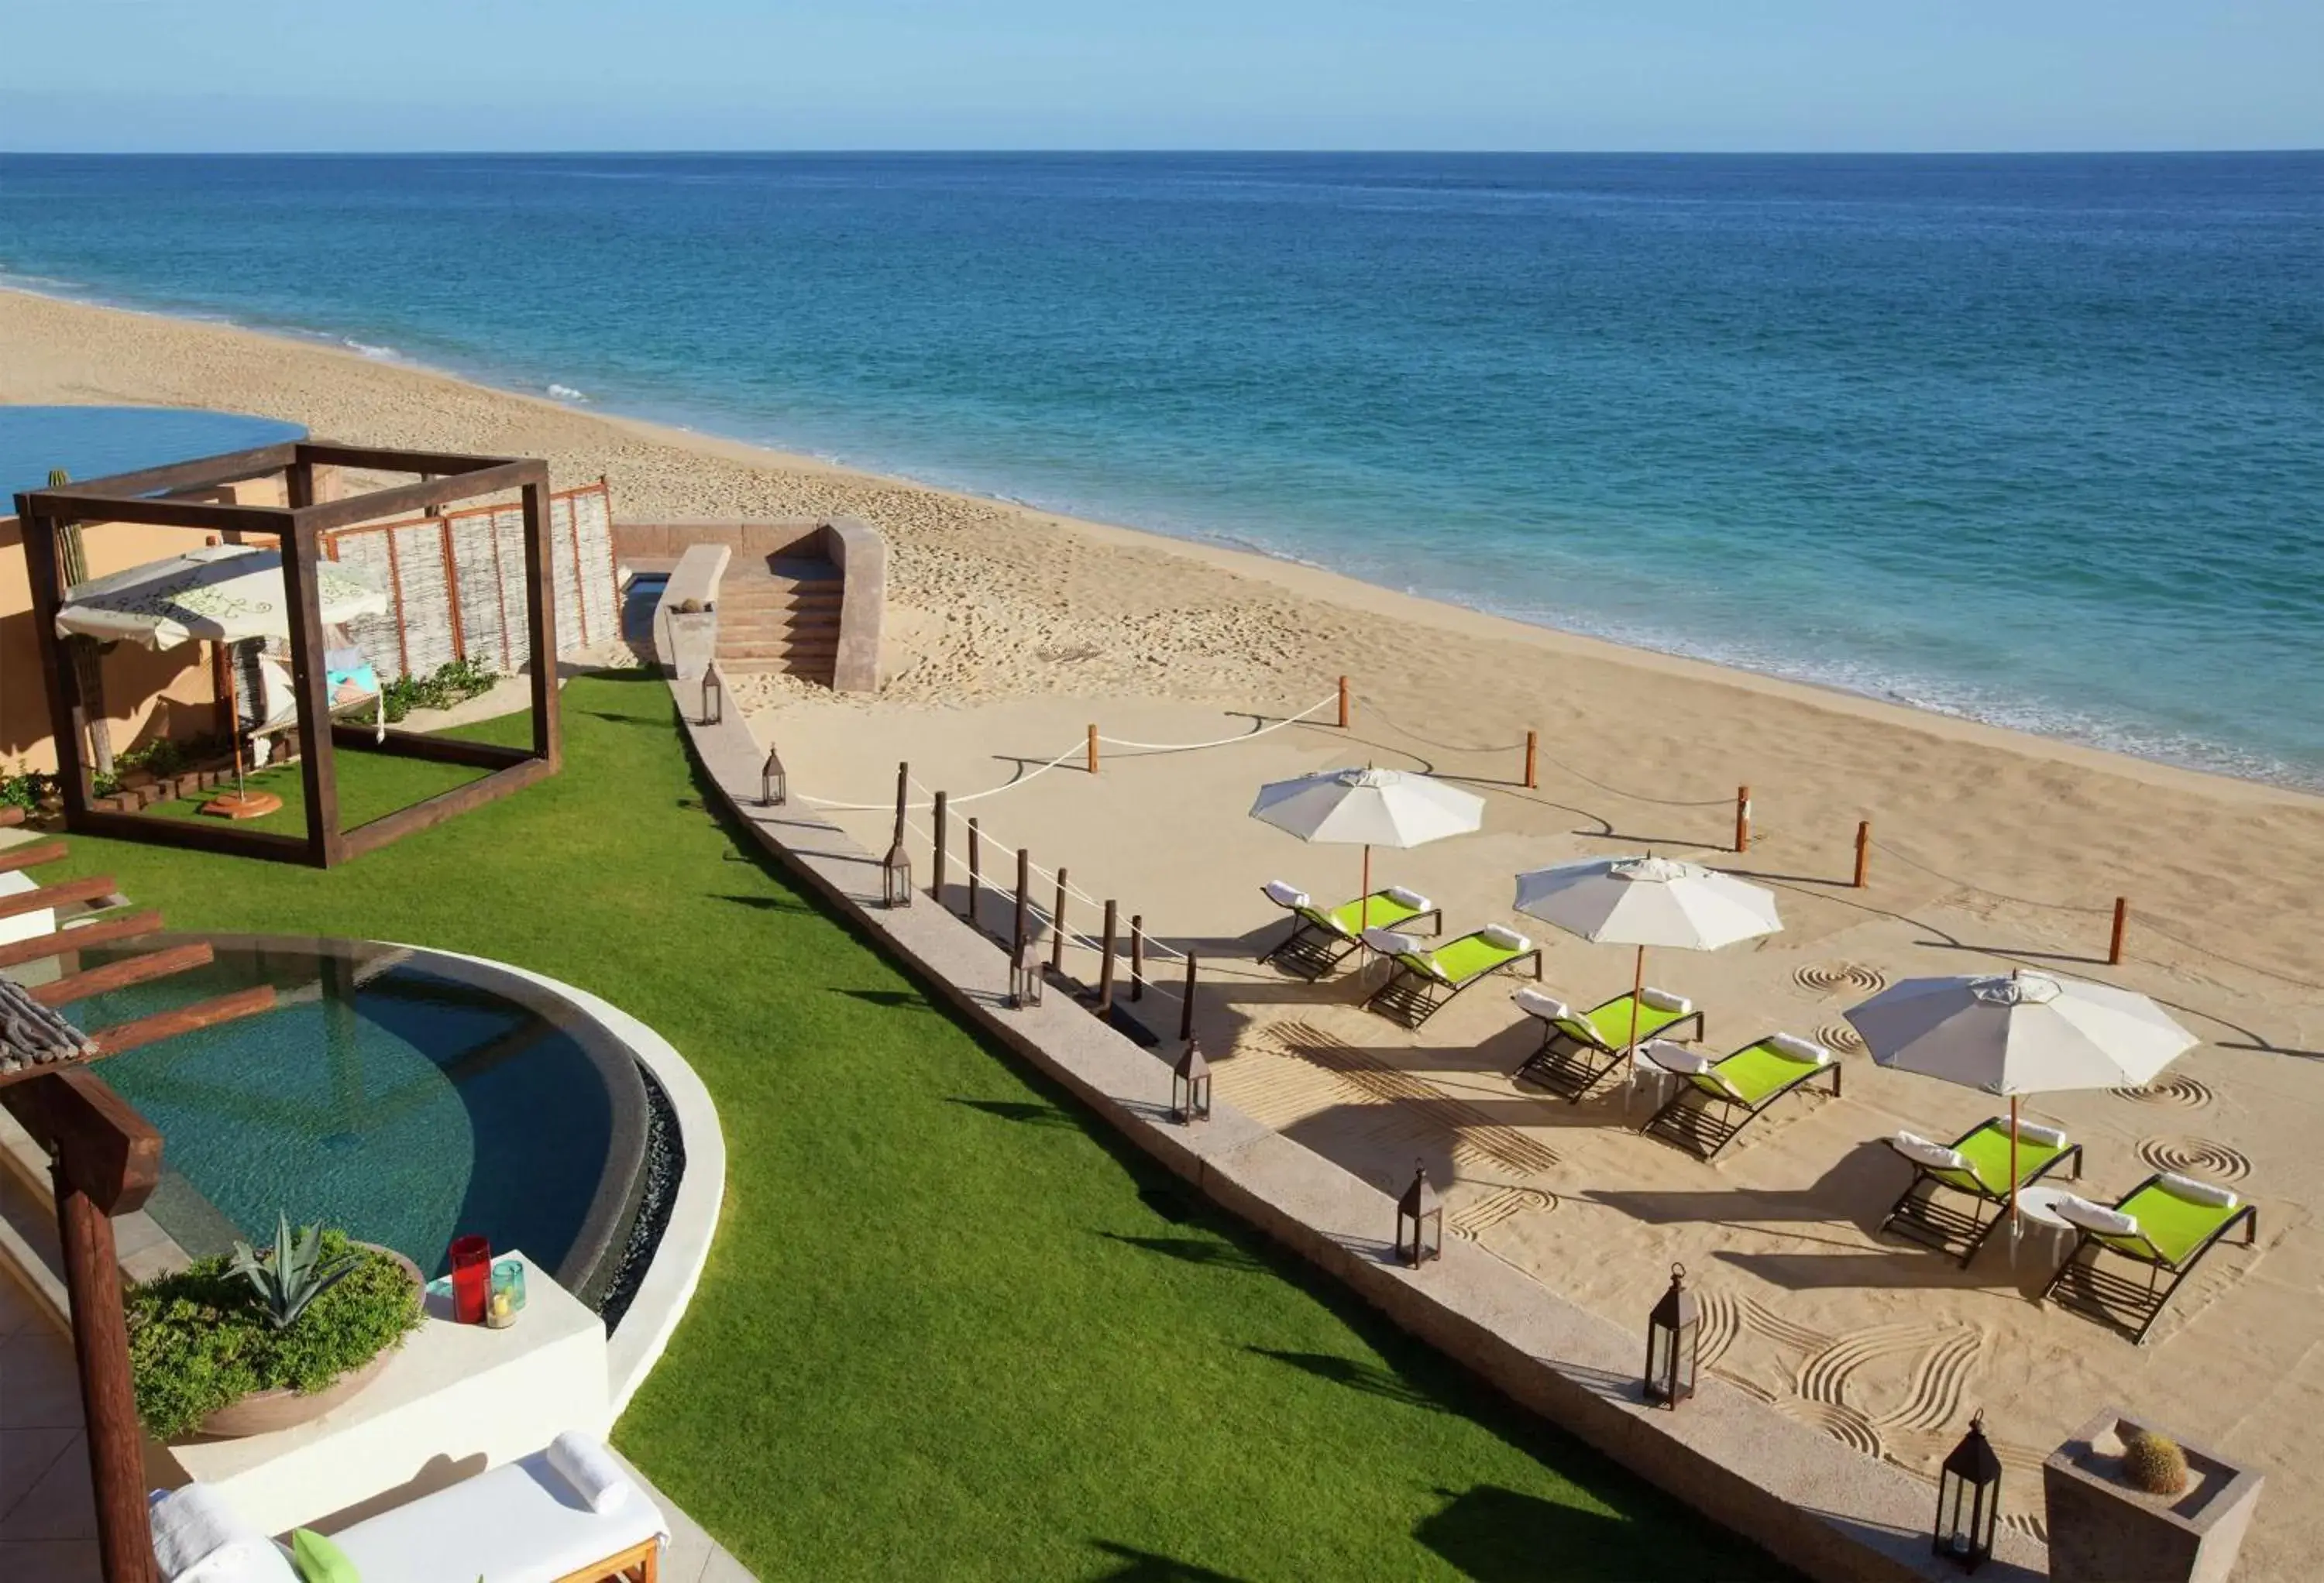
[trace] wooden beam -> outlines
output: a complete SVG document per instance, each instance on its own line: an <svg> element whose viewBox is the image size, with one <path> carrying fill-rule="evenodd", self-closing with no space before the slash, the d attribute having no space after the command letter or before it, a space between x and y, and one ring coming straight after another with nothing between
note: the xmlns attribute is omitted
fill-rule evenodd
<svg viewBox="0 0 2324 1583"><path fill-rule="evenodd" d="M309 844L303 837L240 828L221 821L202 817L181 819L89 810L72 824L75 831L111 838L226 854L295 862L306 861Z"/></svg>
<svg viewBox="0 0 2324 1583"><path fill-rule="evenodd" d="M69 848L62 842L46 842L20 846L0 852L0 870L17 870L58 861L68 855Z"/></svg>
<svg viewBox="0 0 2324 1583"><path fill-rule="evenodd" d="M37 888L32 890L0 897L0 919L51 907L95 901L115 893L117 887L111 876L92 876Z"/></svg>
<svg viewBox="0 0 2324 1583"><path fill-rule="evenodd" d="M71 487L79 492L135 497L169 490L215 485L261 476L281 470L294 459L294 444L284 443L153 467L82 482Z"/></svg>
<svg viewBox="0 0 2324 1583"><path fill-rule="evenodd" d="M55 520L75 522L121 522L220 532L251 532L281 535L290 531L293 514L283 508L233 505L164 498L111 497L76 490L43 490L26 496L36 511Z"/></svg>
<svg viewBox="0 0 2324 1583"><path fill-rule="evenodd" d="M171 947L124 959L29 988L29 996L42 1006L55 1008L94 995L208 965L214 959L214 949L205 942Z"/></svg>
<svg viewBox="0 0 2324 1583"><path fill-rule="evenodd" d="M351 446L332 442L309 440L297 444L298 459L308 465L325 465L376 472L398 472L456 477L483 470L512 465L523 458Z"/></svg>
<svg viewBox="0 0 2324 1583"><path fill-rule="evenodd" d="M60 786L68 826L75 829L88 812L89 782L83 757L83 704L74 667L67 662L54 622L64 592L56 522L32 511L26 494L15 497L31 596L33 634L40 659Z"/></svg>
<svg viewBox="0 0 2324 1583"><path fill-rule="evenodd" d="M535 755L528 748L483 742L460 738L390 729L381 740L372 726L340 722L333 726L334 743L346 749L397 757L498 770L532 759Z"/></svg>
<svg viewBox="0 0 2324 1583"><path fill-rule="evenodd" d="M159 1181L161 1142L159 1133L121 1095L80 1063L25 1073L24 1080L0 1090L0 1101L43 1149L67 1164L72 1183L107 1214L129 1213L142 1207Z"/></svg>
<svg viewBox="0 0 2324 1583"><path fill-rule="evenodd" d="M281 546L285 617L297 722L302 750L299 765L305 804L308 863L326 870L339 861L341 835L326 656L318 585L318 539L304 531L286 537ZM303 511L307 478L295 467L289 477L293 499Z"/></svg>
<svg viewBox="0 0 2324 1583"><path fill-rule="evenodd" d="M499 463L486 468L371 492L337 501L304 506L289 514L295 519L296 531L301 538L403 514L424 511L434 506L517 490L529 483L547 483L546 464L536 459Z"/></svg>
<svg viewBox="0 0 2324 1583"><path fill-rule="evenodd" d="M148 910L79 927L60 930L29 939L0 944L0 969L117 942L160 931L164 923L161 913Z"/></svg>
<svg viewBox="0 0 2324 1583"><path fill-rule="evenodd" d="M272 986L261 985L200 1002L95 1030L88 1035L93 1049L91 1059L117 1054L146 1045L272 1009L277 999Z"/></svg>
<svg viewBox="0 0 2324 1583"><path fill-rule="evenodd" d="M527 614L531 658L533 750L552 773L561 765L561 727L556 683L559 656L554 594L554 575L545 466L538 479L525 483L521 502L527 585ZM582 585L576 566L576 593Z"/></svg>
<svg viewBox="0 0 2324 1583"><path fill-rule="evenodd" d="M385 815L343 834L341 861L349 860L528 787L554 774L557 768L542 759L528 758L521 762Z"/></svg>

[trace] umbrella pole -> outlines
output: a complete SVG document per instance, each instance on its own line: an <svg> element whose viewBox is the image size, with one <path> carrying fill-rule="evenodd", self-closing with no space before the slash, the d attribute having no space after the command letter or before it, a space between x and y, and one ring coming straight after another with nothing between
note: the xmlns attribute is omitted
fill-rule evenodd
<svg viewBox="0 0 2324 1583"><path fill-rule="evenodd" d="M237 798L244 796L243 748L239 722L238 687L232 644L225 645L229 699L229 733L234 753Z"/></svg>
<svg viewBox="0 0 2324 1583"><path fill-rule="evenodd" d="M2009 1165L2010 1175L2009 1207L2013 1247L2021 1232L2017 1183L2018 1177L2018 1148L2019 1097L2013 1093L2010 1101L2010 1145Z"/></svg>
<svg viewBox="0 0 2324 1583"><path fill-rule="evenodd" d="M1640 999L1643 990L1643 979L1646 947L1642 944L1637 947L1634 977L1634 987L1632 998L1632 1013L1628 1048L1634 1053L1637 1043L1640 1017Z"/></svg>
<svg viewBox="0 0 2324 1583"><path fill-rule="evenodd" d="M1360 906L1360 935L1369 925L1369 899L1371 892L1370 877L1370 844L1366 843L1362 849L1361 884Z"/></svg>

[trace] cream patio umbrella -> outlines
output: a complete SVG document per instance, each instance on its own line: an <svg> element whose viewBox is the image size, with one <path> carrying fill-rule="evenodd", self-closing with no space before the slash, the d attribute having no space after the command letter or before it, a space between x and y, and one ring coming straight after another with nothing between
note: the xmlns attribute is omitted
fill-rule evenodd
<svg viewBox="0 0 2324 1583"><path fill-rule="evenodd" d="M128 641L158 651L198 640L231 646L249 640L289 638L287 603L280 551L243 545L207 546L79 584L58 612L55 625L59 637L86 636L102 642ZM341 564L326 560L316 566L321 624L338 625L364 615L383 615L391 609L387 594ZM244 787L239 705L233 665L226 666L238 802L253 805Z"/></svg>
<svg viewBox="0 0 2324 1583"><path fill-rule="evenodd" d="M2005 974L1914 979L1900 981L1844 1014L1880 1065L1938 1078L2010 1100L2010 1204L2013 1236L2017 1232L2017 1129L2020 1096L2025 1093L2081 1089L2144 1086L2199 1040L2148 998L2136 992L2038 971L2016 971Z"/></svg>
<svg viewBox="0 0 2324 1583"><path fill-rule="evenodd" d="M1517 874L1515 909L1592 942L1637 946L1629 1045L1635 1047L1646 948L1655 945L1707 952L1782 930L1773 892L1723 873L1687 862L1649 855L1589 859Z"/></svg>
<svg viewBox="0 0 2324 1583"><path fill-rule="evenodd" d="M1359 936L1368 924L1371 849L1376 846L1408 848L1452 835L1475 832L1482 825L1483 798L1420 774L1390 769L1351 768L1327 770L1262 786L1249 815L1311 842L1360 844L1363 849Z"/></svg>

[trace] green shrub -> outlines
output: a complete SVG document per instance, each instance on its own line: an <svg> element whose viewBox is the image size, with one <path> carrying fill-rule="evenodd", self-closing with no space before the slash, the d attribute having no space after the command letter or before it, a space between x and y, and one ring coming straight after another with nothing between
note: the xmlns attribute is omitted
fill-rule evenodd
<svg viewBox="0 0 2324 1583"><path fill-rule="evenodd" d="M362 1263L313 1300L292 1325L277 1331L249 1285L225 1256L198 1260L180 1272L133 1288L126 1301L127 1324L138 1413L150 1433L166 1442L190 1433L208 1415L261 1390L285 1387L310 1395L400 1342L420 1323L420 1296L401 1265L383 1254L354 1245L341 1231L323 1232L319 1255L326 1261L353 1253Z"/></svg>
<svg viewBox="0 0 2324 1583"><path fill-rule="evenodd" d="M55 778L41 772L31 771L20 759L16 774L0 778L0 805L22 807L28 815L38 810L41 799L55 784Z"/></svg>
<svg viewBox="0 0 2324 1583"><path fill-rule="evenodd" d="M388 721L400 722L413 709L446 709L489 691L498 677L490 666L476 659L450 661L428 676L403 676L386 684L383 690Z"/></svg>

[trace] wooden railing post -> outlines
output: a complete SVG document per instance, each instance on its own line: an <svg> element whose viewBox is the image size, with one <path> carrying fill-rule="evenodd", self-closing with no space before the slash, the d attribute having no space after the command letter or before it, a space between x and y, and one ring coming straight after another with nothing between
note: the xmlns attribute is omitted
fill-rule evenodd
<svg viewBox="0 0 2324 1583"><path fill-rule="evenodd" d="M1523 786L1528 789L1536 789L1538 786L1537 768L1537 731L1528 729L1526 734Z"/></svg>
<svg viewBox="0 0 2324 1583"><path fill-rule="evenodd" d="M1086 771L1093 776L1100 772L1100 747L1098 726L1091 722L1086 729Z"/></svg>
<svg viewBox="0 0 2324 1583"><path fill-rule="evenodd" d="M1112 1005L1117 933L1117 903L1109 898L1104 904L1100 983L1097 1010L1101 1017L1110 1014Z"/></svg>
<svg viewBox="0 0 2324 1583"><path fill-rule="evenodd" d="M1181 1022L1179 1036L1182 1041L1189 1041L1193 1038L1197 967L1195 956L1190 952L1187 955L1183 997Z"/></svg>
<svg viewBox="0 0 2324 1583"><path fill-rule="evenodd" d="M1350 678L1344 675L1338 677L1337 688L1338 699L1338 726L1342 729L1350 729L1351 722Z"/></svg>
<svg viewBox="0 0 2324 1583"><path fill-rule="evenodd" d="M1734 850L1738 853L1748 852L1751 835L1751 814L1750 787L1746 785L1738 787L1736 798Z"/></svg>
<svg viewBox="0 0 2324 1583"><path fill-rule="evenodd" d="M1131 984L1130 999L1133 1001L1142 1000L1144 992L1144 934L1142 925L1142 915L1132 915L1130 922L1130 966Z"/></svg>
<svg viewBox="0 0 2324 1583"><path fill-rule="evenodd" d="M981 888L981 833L978 817L972 816L968 824L968 890L964 916L973 927L980 927L979 893Z"/></svg>
<svg viewBox="0 0 2324 1583"><path fill-rule="evenodd" d="M945 790L934 793L932 815L933 854L933 875L930 895L941 907L944 888L947 877L948 796Z"/></svg>
<svg viewBox="0 0 2324 1583"><path fill-rule="evenodd" d="M1067 897L1067 870L1061 865L1056 875L1056 885L1052 920L1052 940L1050 965L1053 971L1063 972L1063 953L1066 934L1065 915Z"/></svg>
<svg viewBox="0 0 2324 1583"><path fill-rule="evenodd" d="M1857 832L1855 849L1855 865L1852 884L1855 888L1861 889L1867 888L1868 872L1868 857L1871 842L1871 823L1868 820L1859 822Z"/></svg>
<svg viewBox="0 0 2324 1583"><path fill-rule="evenodd" d="M2126 897L2116 897L2114 906L2112 929L2107 961L2110 965L2119 965L2123 959L2128 903Z"/></svg>

